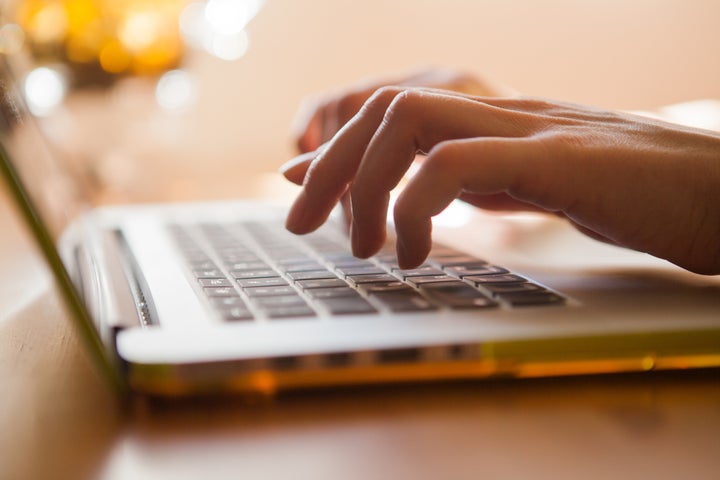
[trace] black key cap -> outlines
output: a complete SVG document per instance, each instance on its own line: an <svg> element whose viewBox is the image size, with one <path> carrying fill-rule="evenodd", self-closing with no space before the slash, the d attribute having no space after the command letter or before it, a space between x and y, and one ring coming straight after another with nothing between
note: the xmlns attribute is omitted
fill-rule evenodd
<svg viewBox="0 0 720 480"><path fill-rule="evenodd" d="M234 297L218 297L210 298L211 304L221 309L231 308L238 307L246 307L241 297L236 296Z"/></svg>
<svg viewBox="0 0 720 480"><path fill-rule="evenodd" d="M245 270L231 271L230 274L237 280L244 279L263 278L278 277L278 273L271 269L262 269L258 270Z"/></svg>
<svg viewBox="0 0 720 480"><path fill-rule="evenodd" d="M423 296L412 290L378 293L373 296L378 299L393 312L429 311L437 308Z"/></svg>
<svg viewBox="0 0 720 480"><path fill-rule="evenodd" d="M549 291L542 291L538 292L512 293L499 295L500 300L508 303L514 307L529 306L555 305L564 303L565 299L561 296Z"/></svg>
<svg viewBox="0 0 720 480"><path fill-rule="evenodd" d="M428 294L433 299L454 309L473 308L484 308L497 306L497 304L469 285L459 281L455 283L448 282L428 284L422 287L422 290Z"/></svg>
<svg viewBox="0 0 720 480"><path fill-rule="evenodd" d="M397 263L393 263L393 264L386 265L390 270L394 272L397 271L401 271L404 269L401 269ZM433 267L435 266L428 263L424 263L412 270L421 269L435 268Z"/></svg>
<svg viewBox="0 0 720 480"><path fill-rule="evenodd" d="M507 269L493 265L472 265L448 267L444 269L448 273L463 278L467 276L492 275L510 273Z"/></svg>
<svg viewBox="0 0 720 480"><path fill-rule="evenodd" d="M294 306L302 306L307 305L306 301L301 297L296 294L295 295L267 296L253 297L253 303L261 307L281 306L285 307Z"/></svg>
<svg viewBox="0 0 720 480"><path fill-rule="evenodd" d="M238 295L234 288L230 287L207 287L203 289L205 293L208 297L232 297Z"/></svg>
<svg viewBox="0 0 720 480"><path fill-rule="evenodd" d="M526 279L517 275L513 274L499 274L495 275L469 276L464 276L463 279L471 282L478 286L488 284L517 283L526 282Z"/></svg>
<svg viewBox="0 0 720 480"><path fill-rule="evenodd" d="M414 277L410 277L406 279L407 282L419 286L426 284L432 283L453 282L457 282L457 278L444 274L438 275L424 276Z"/></svg>
<svg viewBox="0 0 720 480"><path fill-rule="evenodd" d="M348 277L354 284L358 285L370 283L384 283L397 281L397 278L391 275L386 273L370 275L356 275Z"/></svg>
<svg viewBox="0 0 720 480"><path fill-rule="evenodd" d="M322 299L321 304L332 314L338 315L347 314L359 314L374 313L378 311L375 308L363 298L359 296L354 297L335 298L327 299Z"/></svg>
<svg viewBox="0 0 720 480"><path fill-rule="evenodd" d="M198 270L193 270L193 274L196 278L200 279L205 278L225 278L225 275L218 269L200 269Z"/></svg>
<svg viewBox="0 0 720 480"><path fill-rule="evenodd" d="M510 283L492 284L482 285L487 290L494 296L508 295L511 294L533 292L547 292L546 289L536 284L527 282L521 283Z"/></svg>
<svg viewBox="0 0 720 480"><path fill-rule="evenodd" d="M244 307L232 307L234 308L229 308L222 311L221 314L225 320L230 321L243 321L255 319L251 311Z"/></svg>
<svg viewBox="0 0 720 480"><path fill-rule="evenodd" d="M337 278L330 279L304 280L297 281L297 283L301 288L306 289L325 288L334 287L347 286L347 284L344 280Z"/></svg>
<svg viewBox="0 0 720 480"><path fill-rule="evenodd" d="M337 275L330 271L326 269L320 270L307 271L293 272L289 272L288 277L295 281L306 280L328 279L337 278Z"/></svg>
<svg viewBox="0 0 720 480"><path fill-rule="evenodd" d="M312 316L316 316L315 310L306 305L300 305L296 306L276 306L264 308L263 311L267 316L274 319L283 318L305 317Z"/></svg>
<svg viewBox="0 0 720 480"><path fill-rule="evenodd" d="M346 286L341 287L323 288L308 289L306 292L311 298L320 299L336 298L347 297L355 297L360 295L355 290L351 288Z"/></svg>
<svg viewBox="0 0 720 480"><path fill-rule="evenodd" d="M262 287L279 286L283 286L288 285L287 281L279 277L271 277L269 278L259 278L241 279L237 281L238 285L243 289L247 288Z"/></svg>
<svg viewBox="0 0 720 480"><path fill-rule="evenodd" d="M265 270L270 268L265 262L259 261L248 261L246 262L231 262L225 265L229 270L238 272L247 271L258 271Z"/></svg>
<svg viewBox="0 0 720 480"><path fill-rule="evenodd" d="M335 267L340 268L354 268L371 267L376 266L368 260L352 257L350 258L333 260L332 263Z"/></svg>
<svg viewBox="0 0 720 480"><path fill-rule="evenodd" d="M206 287L231 287L232 283L228 279L224 278L202 278L198 280L201 286Z"/></svg>
<svg viewBox="0 0 720 480"><path fill-rule="evenodd" d="M256 287L246 288L243 290L245 294L252 298L256 297L273 296L279 296L297 294L296 290L291 286L287 285L279 285L281 286L276 286Z"/></svg>
<svg viewBox="0 0 720 480"><path fill-rule="evenodd" d="M410 277L420 276L443 275L444 273L443 271L433 267L423 267L423 268L400 270L395 271L394 273L400 275L403 279L407 279Z"/></svg>
<svg viewBox="0 0 720 480"><path fill-rule="evenodd" d="M386 274L387 272L383 269L372 264L359 267L339 267L335 270L347 277L351 277L363 275L373 275Z"/></svg>
<svg viewBox="0 0 720 480"><path fill-rule="evenodd" d="M413 287L404 283L400 281L388 281L390 282L376 283L368 283L359 285L358 288L363 291L370 295L378 293L388 292L403 291L414 291Z"/></svg>

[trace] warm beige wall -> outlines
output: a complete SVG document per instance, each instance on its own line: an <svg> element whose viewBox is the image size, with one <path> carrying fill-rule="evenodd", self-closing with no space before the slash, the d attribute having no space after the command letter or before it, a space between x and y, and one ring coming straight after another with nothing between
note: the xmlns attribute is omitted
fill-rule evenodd
<svg viewBox="0 0 720 480"><path fill-rule="evenodd" d="M370 72L399 69L420 64L449 64L489 73L529 92L618 107L646 107L657 102L681 100L699 95L720 95L720 3L716 0L371 0L267 0L266 7L251 26L253 48L248 56L237 65L237 71L256 72L264 81L273 70L294 80L291 91L325 88ZM282 87L286 78L279 78L275 85Z"/></svg>
<svg viewBox="0 0 720 480"><path fill-rule="evenodd" d="M342 0L267 0L265 7L250 26L251 46L247 56L232 64L204 58L197 63L217 63L203 80L208 87L206 93L211 99L203 110L207 116L214 109L219 116L231 109L237 113L237 125L228 126L239 145L255 136L252 130L259 126L269 136L260 153L269 153L273 163L298 101L303 95L336 86L373 73L400 71L420 65L450 65L486 73L529 93L619 108L640 108L701 97L720 97L720 1L714 0ZM224 102L216 101L218 93L228 96Z"/></svg>
<svg viewBox="0 0 720 480"><path fill-rule="evenodd" d="M186 185L205 176L218 177L239 166L246 171L272 171L290 155L289 126L301 97L375 73L401 71L423 65L452 66L481 72L531 94L626 109L636 109L702 97L720 98L720 0L267 0L264 8L250 25L250 51L239 61L226 62L201 54L192 54L186 67L199 78L200 95L198 105L183 114L147 113L122 112L122 119L132 125L125 141L131 158L146 166L150 155L161 171L187 178Z"/></svg>

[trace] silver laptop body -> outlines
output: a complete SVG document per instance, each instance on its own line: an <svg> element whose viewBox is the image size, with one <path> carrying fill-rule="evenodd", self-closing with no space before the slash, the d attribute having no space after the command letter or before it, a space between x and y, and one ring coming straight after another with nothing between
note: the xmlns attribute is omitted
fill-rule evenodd
<svg viewBox="0 0 720 480"><path fill-rule="evenodd" d="M486 215L456 204L437 219L435 233L438 244L424 268L411 272L394 269L392 245L367 262L351 258L343 231L331 223L307 238L295 237L282 230L285 206L251 201L102 207L90 208L80 180L52 150L24 106L15 77L3 61L0 77L2 104L0 138L3 176L47 259L78 328L106 377L120 389L161 396L232 392L271 394L279 390L370 383L424 381L503 376L530 377L720 366L720 278L695 275L647 255L608 246L583 237L558 219L525 215L506 216Z"/></svg>

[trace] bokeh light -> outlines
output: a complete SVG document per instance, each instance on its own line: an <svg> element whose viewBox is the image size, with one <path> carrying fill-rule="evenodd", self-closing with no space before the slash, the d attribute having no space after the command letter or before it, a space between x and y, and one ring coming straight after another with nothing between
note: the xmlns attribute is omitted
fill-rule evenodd
<svg viewBox="0 0 720 480"><path fill-rule="evenodd" d="M247 33L245 29L247 25L258 12L264 3L262 0L210 0L206 2L196 2L188 4L183 10L180 17L180 27L183 37L188 44L196 48L201 49L218 58L229 61L237 60L247 52L249 42Z"/></svg>
<svg viewBox="0 0 720 480"><path fill-rule="evenodd" d="M195 83L190 74L181 70L174 70L166 73L160 78L157 84L155 94L158 105L168 110L181 110L190 106L194 103L196 95Z"/></svg>
<svg viewBox="0 0 720 480"><path fill-rule="evenodd" d="M29 107L33 114L40 116L44 116L50 113L58 106L62 103L67 91L65 79L61 73L54 69L46 67L40 67L31 71L26 77L24 83L24 93Z"/></svg>

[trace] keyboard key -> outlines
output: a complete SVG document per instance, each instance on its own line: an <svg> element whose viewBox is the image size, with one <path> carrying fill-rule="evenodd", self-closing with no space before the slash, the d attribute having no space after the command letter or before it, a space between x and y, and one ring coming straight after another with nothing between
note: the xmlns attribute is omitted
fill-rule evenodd
<svg viewBox="0 0 720 480"><path fill-rule="evenodd" d="M251 311L244 307L235 307L222 310L221 314L225 320L230 321L242 321L253 320L254 316Z"/></svg>
<svg viewBox="0 0 720 480"><path fill-rule="evenodd" d="M358 285L370 283L384 283L397 281L398 279L392 275L385 273L369 275L355 275L348 277L348 280L351 280L354 284Z"/></svg>
<svg viewBox="0 0 720 480"><path fill-rule="evenodd" d="M237 296L233 297L216 297L210 298L210 301L213 306L223 309L238 307L244 307L245 305L241 297Z"/></svg>
<svg viewBox="0 0 720 480"><path fill-rule="evenodd" d="M565 299L561 296L549 291L542 291L538 292L512 293L506 294L502 294L498 296L500 300L509 304L514 307L530 306L556 305L565 303Z"/></svg>
<svg viewBox="0 0 720 480"><path fill-rule="evenodd" d="M411 289L412 290L402 290L391 292L376 293L374 296L384 305L394 312L429 311L437 308L423 296Z"/></svg>
<svg viewBox="0 0 720 480"><path fill-rule="evenodd" d="M446 274L440 274L438 275L425 276L411 277L407 278L406 281L415 285L419 286L431 283L453 282L457 282L457 278L450 276Z"/></svg>
<svg viewBox="0 0 720 480"><path fill-rule="evenodd" d="M398 271L402 271L402 270L396 262L392 262L394 263L389 263L384 266L388 267L392 272ZM415 268L417 269L421 269L434 268L434 265L432 265L428 263L424 263Z"/></svg>
<svg viewBox="0 0 720 480"><path fill-rule="evenodd" d="M490 275L474 276L472 275L463 277L463 280L471 281L473 283L478 286L487 284L518 283L524 282L528 281L524 278L514 274L498 274L496 275Z"/></svg>
<svg viewBox="0 0 720 480"><path fill-rule="evenodd" d="M448 267L444 268L447 273L463 278L467 276L492 275L510 273L507 269L493 265L469 265Z"/></svg>
<svg viewBox="0 0 720 480"><path fill-rule="evenodd" d="M303 280L296 282L302 289L306 289L325 288L334 287L347 286L347 284L344 280L337 278L332 278L330 279Z"/></svg>
<svg viewBox="0 0 720 480"><path fill-rule="evenodd" d="M267 269L271 268L264 262L260 261L249 261L245 262L232 262L225 265L227 269L233 271L237 272L248 271L258 271Z"/></svg>
<svg viewBox="0 0 720 480"><path fill-rule="evenodd" d="M547 292L546 289L536 284L527 282L521 283L511 283L487 284L482 286L494 296L508 295L511 294L533 292Z"/></svg>
<svg viewBox="0 0 720 480"><path fill-rule="evenodd" d="M401 281L395 280L396 281L391 281L379 283L370 283L362 284L358 285L358 288L363 291L370 295L378 293L401 291L414 291L413 287Z"/></svg>
<svg viewBox="0 0 720 480"><path fill-rule="evenodd" d="M256 297L271 296L281 296L295 294L297 293L295 289L291 286L287 285L282 285L280 286L252 287L243 289L245 294L252 298Z"/></svg>
<svg viewBox="0 0 720 480"><path fill-rule="evenodd" d="M425 267L421 268L402 270L398 270L393 273L400 275L404 279L408 279L409 277L422 276L442 275L445 273L443 271L434 267Z"/></svg>
<svg viewBox="0 0 720 480"><path fill-rule="evenodd" d="M336 298L347 297L354 297L359 296L357 291L347 286L340 286L342 287L322 288L307 289L306 292L311 298L318 299Z"/></svg>
<svg viewBox="0 0 720 480"><path fill-rule="evenodd" d="M197 279L210 278L225 278L225 276L220 269L200 269L198 270L193 270L193 274Z"/></svg>
<svg viewBox="0 0 720 480"><path fill-rule="evenodd" d="M268 296L253 297L253 303L261 307L284 306L282 307L297 306L302 306L307 305L306 301L299 295L296 294L292 295Z"/></svg>
<svg viewBox="0 0 720 480"><path fill-rule="evenodd" d="M354 268L373 267L376 265L368 260L364 259L360 259L353 257L350 258L334 260L333 259L332 264L337 268Z"/></svg>
<svg viewBox="0 0 720 480"><path fill-rule="evenodd" d="M454 309L473 308L484 308L496 306L496 303L469 285L459 281L454 283L447 282L443 283L434 283L423 286L422 290L435 300Z"/></svg>
<svg viewBox="0 0 720 480"><path fill-rule="evenodd" d="M295 281L306 280L328 279L337 278L337 275L326 269L321 270L306 271L294 272L289 272L288 277Z"/></svg>
<svg viewBox="0 0 720 480"><path fill-rule="evenodd" d="M316 313L313 309L306 305L288 306L281 305L281 306L264 307L263 311L267 316L274 319L283 318L305 317L312 316L316 316Z"/></svg>
<svg viewBox="0 0 720 480"><path fill-rule="evenodd" d="M258 270L247 270L231 271L230 274L237 280L244 279L263 278L278 277L278 273L271 269L262 269Z"/></svg>
<svg viewBox="0 0 720 480"><path fill-rule="evenodd" d="M249 288L261 287L282 286L288 285L287 281L279 277L271 277L269 278L255 278L236 280L239 286L244 289Z"/></svg>
<svg viewBox="0 0 720 480"><path fill-rule="evenodd" d="M238 296L238 294L233 287L207 287L203 289L205 293L208 297L227 297Z"/></svg>
<svg viewBox="0 0 720 480"><path fill-rule="evenodd" d="M342 315L343 314L359 314L374 313L378 311L366 300L359 296L354 297L348 297L324 299L319 303L323 306L332 314Z"/></svg>
<svg viewBox="0 0 720 480"><path fill-rule="evenodd" d="M231 287L232 283L228 279L224 278L202 278L198 280L201 286L206 287Z"/></svg>
<svg viewBox="0 0 720 480"><path fill-rule="evenodd" d="M383 269L372 264L358 267L341 267L335 268L339 273L346 277L351 277L363 275L371 275L386 274L387 272Z"/></svg>

